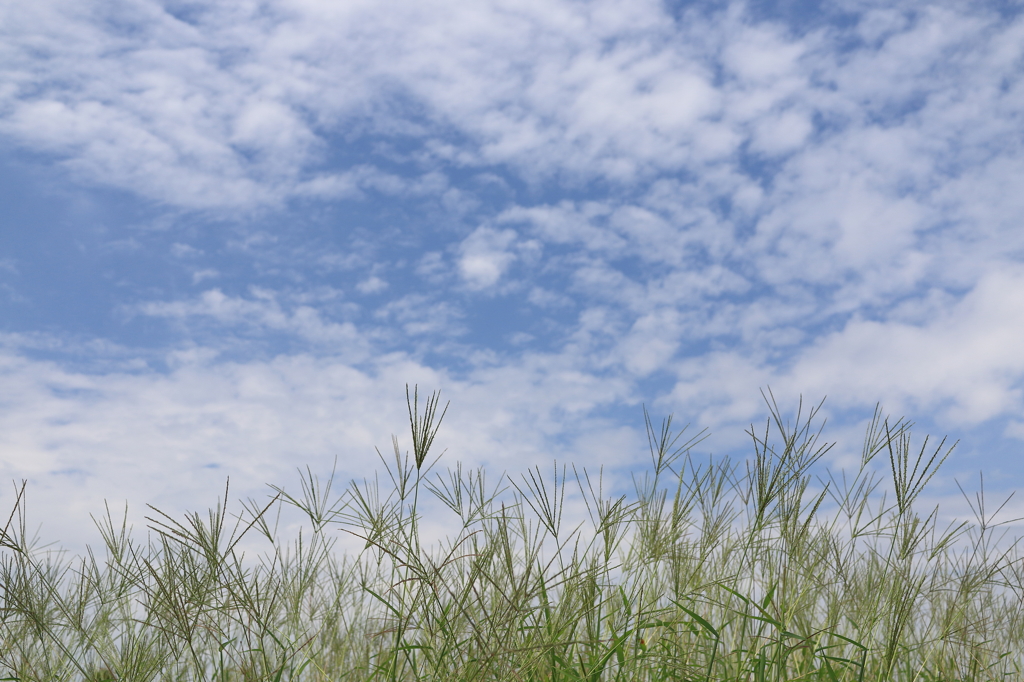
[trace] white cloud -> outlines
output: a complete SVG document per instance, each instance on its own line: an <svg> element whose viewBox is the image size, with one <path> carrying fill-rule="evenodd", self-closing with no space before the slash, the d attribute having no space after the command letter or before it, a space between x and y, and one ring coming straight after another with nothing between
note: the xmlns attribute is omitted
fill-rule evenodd
<svg viewBox="0 0 1024 682"><path fill-rule="evenodd" d="M768 23L758 26L745 25L742 15L741 5L731 5L729 22L738 34L723 49L722 62L729 70L733 76L742 82L761 85L778 83L782 79L795 76L799 78L803 69L799 62L807 50L806 46L785 35L782 27Z"/></svg>
<svg viewBox="0 0 1024 682"><path fill-rule="evenodd" d="M692 159L719 158L735 149L741 138L726 125L714 122L724 103L703 56L684 46L698 36L719 35L706 18L693 14L676 29L655 2L624 11L622 3L536 5L485 3L452 14L443 2L409 5L387 3L355 4L340 13L314 3L274 2L260 21L246 9L214 4L194 25L183 24L154 3L141 4L149 30L125 36L56 0L50 0L43 11L12 10L9 77L15 85L7 94L5 132L25 144L58 153L89 180L120 186L187 207L256 205L279 201L289 193L343 196L350 190L343 174L301 180L304 169L315 161L325 134L348 120L382 131L431 135L429 128L406 119L389 103L395 93L410 93L438 123L456 126L470 137L471 147L450 148L458 162L510 163L546 175L567 170L584 178L598 174L627 182L653 168L676 168ZM42 36L51 57L36 60L39 39L27 40L28 35ZM802 50L769 43L774 55ZM631 17L620 24L605 24L606 16ZM726 24L727 31L742 21L734 16Z"/></svg>
<svg viewBox="0 0 1024 682"><path fill-rule="evenodd" d="M512 230L496 230L490 227L480 226L460 244L459 272L467 284L471 289L483 289L494 286L516 258L516 255L508 250L515 240L517 234Z"/></svg>
<svg viewBox="0 0 1024 682"><path fill-rule="evenodd" d="M628 370L641 376L645 376L658 369L665 367L667 362L674 356L679 346L680 326L679 314L674 309L663 309L651 314L640 317L620 342L620 350L624 364Z"/></svg>
<svg viewBox="0 0 1024 682"><path fill-rule="evenodd" d="M333 199L350 198L359 198L363 196L360 190L358 180L352 172L336 174L320 175L300 183L295 188L296 193L303 196L308 196Z"/></svg>
<svg viewBox="0 0 1024 682"><path fill-rule="evenodd" d="M952 424L977 423L996 417L1018 413L1024 408L1021 380L1024 375L1024 356L1018 351L1024 334L1024 274L1019 267L1011 270L998 269L988 274L962 300L925 323L909 324L896 321L853 320L842 330L823 337L797 361L787 382L813 393L843 394L842 400L870 401L873 396L895 407L899 405L938 413Z"/></svg>
<svg viewBox="0 0 1024 682"><path fill-rule="evenodd" d="M548 465L553 457L564 459L578 437L598 439L606 429L623 430L588 416L595 407L619 400L629 391L626 383L594 377L563 356L527 356L513 365L480 367L463 380L427 367L400 353L381 355L357 368L338 356L285 355L265 361L218 362L216 352L196 349L168 357L169 372L159 373L147 369L94 375L75 372L5 351L0 354L0 372L6 386L0 418L0 471L6 479L29 478L29 523L44 523L43 537L79 551L86 540L97 541L87 514L102 513L104 497L116 505L127 498L137 525L149 502L172 513L207 507L223 490L225 476L232 477L232 497L263 496L266 483L292 485L295 468L309 465L323 476L337 455L340 481L371 476L379 467L374 446L387 453L390 433L396 433L407 448L404 384L418 383L422 391L440 388L452 404L437 443L437 453L448 447L444 462L464 461L470 467L487 462L494 477L504 468L519 472L534 464ZM575 461L591 465L632 454L587 450ZM559 449L551 449L552 439L567 439Z"/></svg>
<svg viewBox="0 0 1024 682"><path fill-rule="evenodd" d="M356 287L359 292L365 294L371 294L378 293L387 289L389 284L384 280L376 276L370 276L370 277L360 282Z"/></svg>
<svg viewBox="0 0 1024 682"><path fill-rule="evenodd" d="M365 189L395 194L442 194L449 180L435 171L415 181L363 165L329 172L315 170L330 135L407 135L457 164L508 163L531 179L609 179L629 185L666 170L704 177L734 167L740 146L769 155L799 153L808 142L814 116L842 129L823 135L824 149L837 149L896 192L910 163L932 172L954 134L995 140L1000 124L1012 127L1020 90L994 87L1011 75L1020 52L1021 23L999 25L985 13L930 6L911 21L901 12L868 10L853 29L873 44L861 50L839 51L844 38L835 28L797 37L778 24L752 22L740 3L706 15L693 10L674 21L658 3L480 3L452 14L445 3L347 3L344 11L313 2L272 1L261 15L254 7L214 3L187 25L153 1L133 4L135 34L124 33L64 0L7 8L8 39L2 133L28 147L53 152L89 182L107 183L188 208L253 206L282 201L291 194L329 198L359 198ZM925 102L911 123L924 134L908 149L904 129L873 142L856 134L873 116L901 116L917 97ZM745 183L724 190L735 204L755 191ZM855 168L843 162L820 181ZM463 141L454 144L442 131L450 127ZM716 85L715 68L724 68L725 82Z"/></svg>
<svg viewBox="0 0 1024 682"><path fill-rule="evenodd" d="M931 319L920 319L915 310L912 320L889 319L881 320L852 319L840 329L786 352L784 362L773 361L771 349L747 344L709 352L672 363L677 381L673 390L658 405L737 437L736 426L764 413L757 391L769 385L777 396L791 403L799 394L815 402L828 395L828 405L839 410L866 410L880 400L890 413L906 415L915 421L924 419L941 429L969 429L1000 418L1012 418L1024 411L1024 359L1018 351L1024 332L1024 271L1019 268L994 270L956 304L941 304ZM1021 430L1012 420L1006 435L1013 437Z"/></svg>
<svg viewBox="0 0 1024 682"><path fill-rule="evenodd" d="M195 299L169 302L149 302L137 306L136 311L144 315L175 320L186 326L196 320L208 320L224 327L249 327L261 331L278 331L293 335L315 344L336 346L343 345L351 357L364 357L369 350L355 326L349 322L338 323L325 320L320 311L310 305L302 304L291 306L282 304L277 293L253 287L250 298L226 295L219 289L208 290Z"/></svg>
<svg viewBox="0 0 1024 682"><path fill-rule="evenodd" d="M410 294L391 301L374 311L374 318L385 323L396 323L405 334L411 337L418 337L424 335L438 335L453 337L464 334L466 330L461 321L463 314L458 306L448 301L439 301L422 294Z"/></svg>
<svg viewBox="0 0 1024 682"><path fill-rule="evenodd" d="M193 257L203 255L203 251L187 244L181 243L175 243L171 245L171 252L173 256L180 258Z"/></svg>
<svg viewBox="0 0 1024 682"><path fill-rule="evenodd" d="M499 223L529 223L543 240L556 243L580 243L593 250L609 251L626 247L627 242L609 230L604 229L595 223L609 213L609 208L599 202L588 202L579 207L569 201L564 201L556 206L514 207L505 210L497 219Z"/></svg>
<svg viewBox="0 0 1024 682"><path fill-rule="evenodd" d="M196 270L192 275L192 280L193 284L198 284L208 279L215 279L221 275L216 269L208 268L206 269Z"/></svg>
<svg viewBox="0 0 1024 682"><path fill-rule="evenodd" d="M804 113L790 110L776 114L769 115L757 121L754 128L754 133L750 149L770 155L778 155L798 149L805 143L808 137L813 131L813 125L808 115Z"/></svg>

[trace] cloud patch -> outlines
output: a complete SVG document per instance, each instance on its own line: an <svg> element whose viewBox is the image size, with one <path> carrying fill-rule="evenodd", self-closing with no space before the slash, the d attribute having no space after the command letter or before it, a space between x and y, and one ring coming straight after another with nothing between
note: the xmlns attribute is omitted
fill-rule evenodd
<svg viewBox="0 0 1024 682"><path fill-rule="evenodd" d="M502 276L516 259L516 255L511 249L516 239L516 233L509 229L502 230L481 226L472 233L460 244L458 266L460 274L469 289L482 290L496 285Z"/></svg>

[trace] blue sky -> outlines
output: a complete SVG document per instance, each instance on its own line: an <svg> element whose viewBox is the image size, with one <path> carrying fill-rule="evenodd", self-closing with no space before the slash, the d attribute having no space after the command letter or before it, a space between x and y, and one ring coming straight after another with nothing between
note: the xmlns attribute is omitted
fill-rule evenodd
<svg viewBox="0 0 1024 682"><path fill-rule="evenodd" d="M712 431L702 450L742 457L752 450L743 429L767 416L760 390L770 386L784 410L827 396L829 467L853 466L874 404L917 422L916 432L962 439L932 491L962 512L954 478L971 489L985 470L990 490L1013 490L1024 481L1024 224L1024 24L1020 3L896 2L663 3L650 0L426 0L422 2L294 0L212 2L42 0L0 7L0 475L30 481L30 512L47 538L77 545L106 499L183 511L211 504L230 475L237 496L261 495L266 483L289 484L297 465L328 472L337 455L342 477L367 475L392 432L405 437L404 384L439 390L453 402L438 442L449 460L513 471L556 459L609 468L624 480L645 458L641 406Z"/></svg>

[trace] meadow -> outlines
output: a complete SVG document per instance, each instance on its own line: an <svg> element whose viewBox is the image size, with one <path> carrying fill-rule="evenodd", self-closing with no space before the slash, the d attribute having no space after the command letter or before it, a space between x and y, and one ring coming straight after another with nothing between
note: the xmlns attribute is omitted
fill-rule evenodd
<svg viewBox="0 0 1024 682"><path fill-rule="evenodd" d="M820 405L789 420L768 395L769 419L749 432L753 452L747 460L702 458L693 453L701 437L646 418L651 464L634 475L629 494L609 493L611 477L562 464L489 480L485 470L443 469L430 450L445 413L435 392L422 405L416 392L408 397L412 451L382 456L379 476L343 486L305 470L299 492L277 487L268 502L241 501L228 510L229 492L209 510L175 518L152 507L144 541L110 510L96 519L101 542L84 556L70 557L28 535L22 484L0 541L0 679L31 681L282 680L736 681L971 681L1021 679L1024 661L1024 567L1015 545L997 550L999 528L982 495L969 497L976 518L941 526L937 509L919 510L921 492L953 449L945 443L913 442L909 423L876 413L866 433L858 471L811 475L829 449L818 423ZM305 525L300 534L282 532L281 512L301 514ZM338 551L339 538L358 539L359 553ZM448 536L429 537L442 511Z"/></svg>

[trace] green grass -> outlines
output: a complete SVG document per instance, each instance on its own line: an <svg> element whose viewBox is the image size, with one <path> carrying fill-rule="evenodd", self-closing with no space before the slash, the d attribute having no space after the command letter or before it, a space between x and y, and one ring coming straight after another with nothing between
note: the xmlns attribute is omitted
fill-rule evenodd
<svg viewBox="0 0 1024 682"><path fill-rule="evenodd" d="M815 426L816 409L789 424L770 398L767 427L750 431L755 454L748 462L697 460L690 451L699 440L674 431L670 418L658 428L648 419L651 467L634 476L631 495L606 495L601 474L564 466L489 482L483 470L436 472L427 457L443 414L434 393L421 414L416 396L408 405L414 452L383 458L382 476L339 490L306 470L299 493L278 492L268 505L243 502L236 515L223 504L177 519L152 508L148 539L140 542L110 510L97 523L105 549L79 558L35 546L25 532L23 485L1 540L0 678L24 680L486 680L562 681L633 680L745 681L1020 680L1024 664L1023 567L1015 549L995 551L993 515L977 496L975 520L938 529L936 510L917 512L916 499L952 448L912 447L908 423L890 423L876 410L857 473L826 476L812 492L810 469L828 450ZM304 531L284 541L277 530L282 509L302 512ZM895 498L880 494L874 464L891 474ZM450 536L431 542L421 525L448 522ZM336 540L355 536L363 550L355 556L337 551ZM265 547L259 555L240 553L258 541Z"/></svg>

